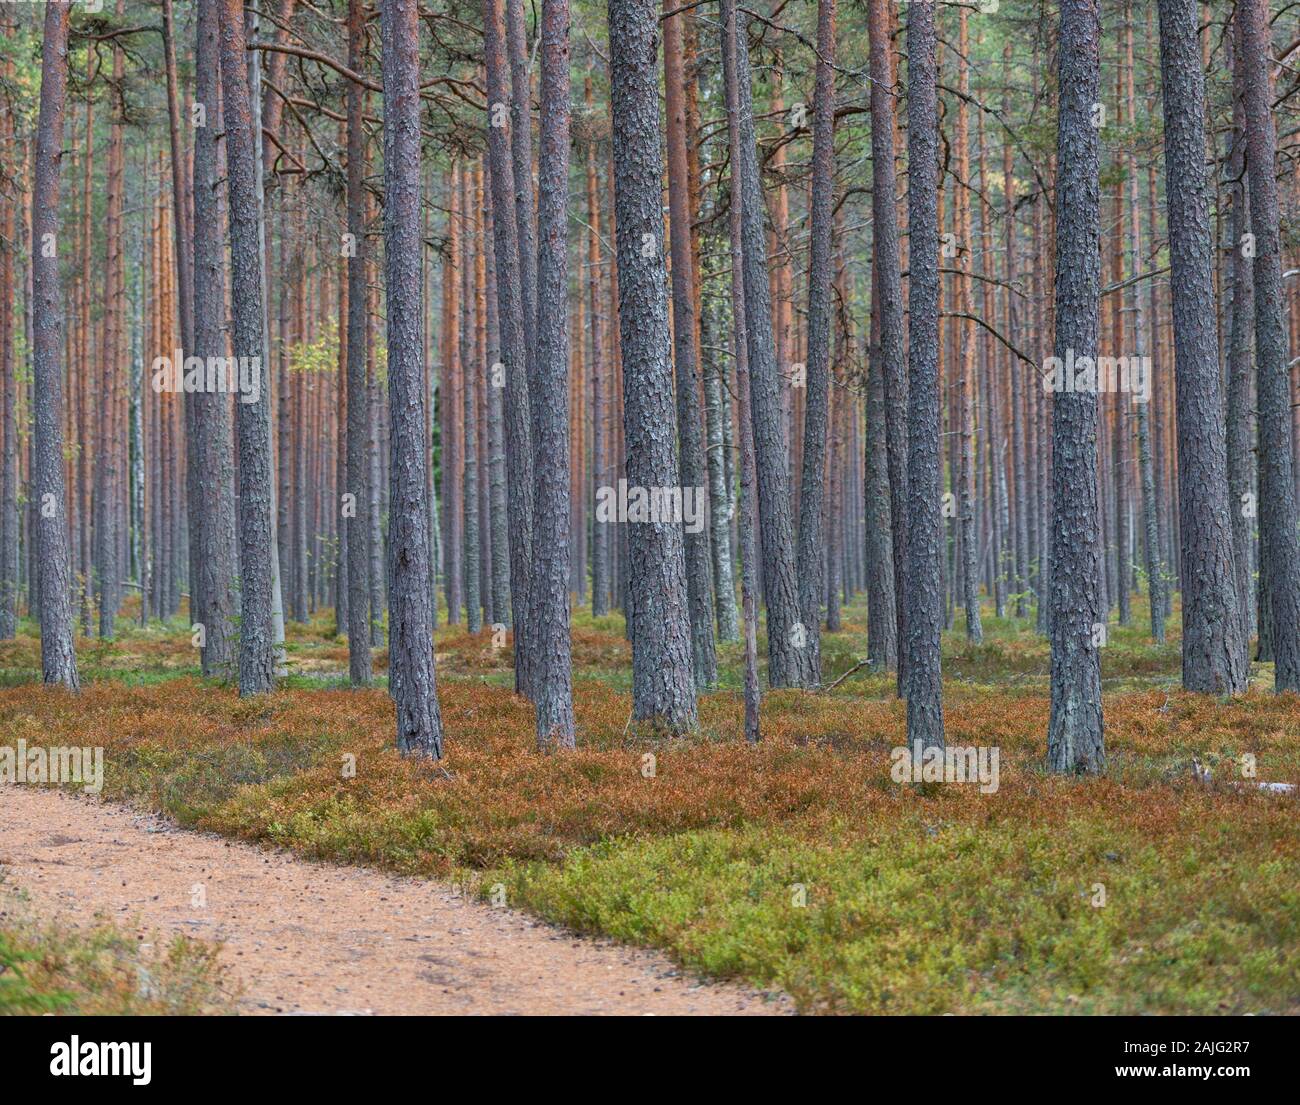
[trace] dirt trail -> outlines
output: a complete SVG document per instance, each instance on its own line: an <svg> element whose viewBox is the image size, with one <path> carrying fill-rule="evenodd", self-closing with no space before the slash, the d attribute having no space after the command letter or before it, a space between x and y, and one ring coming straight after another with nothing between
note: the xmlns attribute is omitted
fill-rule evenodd
<svg viewBox="0 0 1300 1105"><path fill-rule="evenodd" d="M164 820L108 804L28 786L0 785L0 870L7 884L25 891L38 918L86 924L97 914L126 928L168 936L180 932L224 945L223 958L243 988L242 1013L502 1014L778 1014L792 1011L788 998L693 980L660 954L584 939L518 913L463 898L445 883L388 876L375 870L317 864L175 827ZM194 885L203 886L205 906L191 905Z"/></svg>

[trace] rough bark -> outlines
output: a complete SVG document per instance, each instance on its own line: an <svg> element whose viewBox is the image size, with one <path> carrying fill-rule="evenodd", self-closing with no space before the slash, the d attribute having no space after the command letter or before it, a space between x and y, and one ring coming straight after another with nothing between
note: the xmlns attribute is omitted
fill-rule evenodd
<svg viewBox="0 0 1300 1105"><path fill-rule="evenodd" d="M744 276L751 409L757 460L760 526L763 554L762 584L767 606L769 684L773 687L803 687L815 681L805 627L800 618L790 506L790 482L780 374L774 343L764 224L764 203L758 165L748 44L742 27L737 30L735 83L740 162L732 166L741 181Z"/></svg>
<svg viewBox="0 0 1300 1105"><path fill-rule="evenodd" d="M1272 50L1267 0L1239 0L1236 17L1242 21L1251 226L1254 239L1255 332L1258 412L1259 510L1261 536L1260 577L1267 582L1276 691L1300 690L1300 543L1293 481L1288 337L1284 328L1278 199L1275 174L1276 134L1271 111L1272 88L1270 77Z"/></svg>
<svg viewBox="0 0 1300 1105"><path fill-rule="evenodd" d="M274 684L274 646L272 624L272 477L270 457L270 392L267 368L263 356L262 262L256 177L260 170L255 143L247 72L243 0L219 0L223 108L227 156L227 184L230 226L234 355L257 367L262 380L256 402L243 401L252 397L241 394L236 402L239 495L238 516L241 593L239 683L241 697L270 691Z"/></svg>
<svg viewBox="0 0 1300 1105"><path fill-rule="evenodd" d="M363 124L364 92L358 84L349 81L346 97L347 121L347 307L346 334L347 356L346 379L346 485L342 493L351 497L339 506L346 527L348 554L347 559L349 678L354 686L368 686L372 679L369 608L370 538L368 511L367 443L370 409L367 381L367 304L366 271L368 250L365 229L364 177L366 165L366 140ZM364 64L364 10L361 0L350 0L348 12L348 65L358 73Z"/></svg>
<svg viewBox="0 0 1300 1105"><path fill-rule="evenodd" d="M1097 773L1105 764L1099 652L1106 626L1101 594L1101 553L1097 466L1098 405L1095 390L1056 393L1052 407L1051 660L1051 707L1048 738L1048 765L1055 772ZM1055 356L1064 363L1068 355L1076 362L1097 356L1100 277L1099 212L1099 133L1091 118L1099 96L1099 22L1097 0L1062 0L1059 43L1059 109L1056 188Z"/></svg>
<svg viewBox="0 0 1300 1105"><path fill-rule="evenodd" d="M528 612L533 504L533 470L527 370L525 304L521 291L520 222L516 215L512 139L503 109L511 100L503 46L504 34L502 0L484 0L485 26L485 59L490 114L488 139L499 318L502 351L507 447L507 484L510 561L510 592L514 638L516 691L528 694L528 658L523 649L522 627Z"/></svg>
<svg viewBox="0 0 1300 1105"><path fill-rule="evenodd" d="M966 615L966 639L976 645L983 640L979 585L979 544L975 516L975 370L970 317L955 318L956 401L959 424L959 439L957 476L959 545L961 560L962 601ZM953 183L954 220L958 252L955 260L960 273L954 277L956 310L959 315L970 316L972 312L971 279L970 273L974 248L969 192L970 174L968 89L969 75L966 59L968 47L968 8L961 7L958 45L959 87L956 130L954 137L957 179Z"/></svg>
<svg viewBox="0 0 1300 1105"><path fill-rule="evenodd" d="M196 520L198 551L194 561L198 574L194 591L198 598L195 620L203 624L205 643L200 656L204 675L228 678L234 674L235 638L235 509L229 398L226 394L198 392L191 396L196 460L205 485ZM204 106L204 126L195 128L193 256L194 264L193 352L199 359L226 355L224 327L226 288L219 196L218 137L221 117L219 101L218 18L216 0L199 0L196 39L196 103Z"/></svg>
<svg viewBox="0 0 1300 1105"><path fill-rule="evenodd" d="M609 483L612 470L608 454L607 335L608 308L602 294L601 267L601 207L598 188L596 143L588 142L586 151L587 245L587 277L591 331L592 482L586 494L594 494L594 489ZM592 615L599 618L609 612L612 526L595 520L592 527L591 548ZM585 99L588 110L594 110L592 82L589 77L585 83Z"/></svg>
<svg viewBox="0 0 1300 1105"><path fill-rule="evenodd" d="M536 349L530 386L532 440L534 444L534 516L529 643L533 650L537 745L542 751L575 747L569 614L570 528L570 493L568 279L567 223L570 111L569 41L570 20L568 0L543 0L541 36L541 118L539 176Z"/></svg>
<svg viewBox="0 0 1300 1105"><path fill-rule="evenodd" d="M39 612L43 682L78 691L79 683L74 647L70 587L67 510L63 454L63 301L58 260L60 179L68 68L69 3L53 0L46 5L42 49L42 73L32 197L32 258L34 410L35 415L32 482L39 575Z"/></svg>
<svg viewBox="0 0 1300 1105"><path fill-rule="evenodd" d="M820 0L818 7L817 57L813 111L813 141L810 213L806 381L798 540L798 578L801 620L806 630L810 679L815 686L821 682L820 632L823 583L824 536L822 526L825 492L830 363L832 214L834 166L835 108L834 85L836 0Z"/></svg>
<svg viewBox="0 0 1300 1105"><path fill-rule="evenodd" d="M906 639L905 571L908 521L907 451L908 374L904 351L903 303L900 270L899 230L897 221L893 94L894 74L890 59L889 19L885 0L869 0L868 17L870 36L873 250L880 307L880 358L885 417L886 461L889 488L893 583L896 623L898 690L901 695L905 687Z"/></svg>
<svg viewBox="0 0 1300 1105"><path fill-rule="evenodd" d="M873 266L872 316L867 371L865 466L865 491L868 615L868 657L874 670L896 669L898 652L898 625L895 596L890 486L888 463L887 427L884 372L885 367L881 349L882 302L879 287L881 259L877 253Z"/></svg>
<svg viewBox="0 0 1300 1105"><path fill-rule="evenodd" d="M682 14L662 20L666 105L674 359L676 370L676 403L681 487L706 490L706 467L699 398L698 343L694 261L692 245L686 111L683 69ZM707 526L684 534L695 682L702 689L718 682L713 622L709 534ZM675 0L664 0L665 13L676 7Z"/></svg>
<svg viewBox="0 0 1300 1105"><path fill-rule="evenodd" d="M1242 254L1242 244L1251 224L1246 177L1246 130L1244 108L1244 60L1241 46L1242 22L1234 18L1233 53L1233 123L1227 138L1229 148L1226 160L1230 223L1230 245L1226 280L1230 291L1227 364L1226 441L1230 509L1233 529L1238 610L1243 640L1248 644L1255 631L1254 590L1251 582L1254 539L1254 511L1248 508L1254 498L1254 461L1251 423L1254 295L1252 265Z"/></svg>
<svg viewBox="0 0 1300 1105"><path fill-rule="evenodd" d="M908 181L910 322L908 400L907 546L904 577L907 721L909 746L940 747L944 746L940 643L943 620L940 558L943 541L941 502L940 404L938 350L939 271L938 244L938 136L934 12L933 0L909 3L907 29L909 62L908 121L909 177Z"/></svg>
<svg viewBox="0 0 1300 1105"><path fill-rule="evenodd" d="M111 117L104 227L105 250L102 275L105 291L105 304L101 322L99 390L95 413L94 500L94 558L97 596L99 601L99 638L110 639L115 635L115 614L120 601L117 520L114 491L117 481L118 440L114 431L115 392L120 371L125 299L122 248L122 231L124 200L124 104L119 96ZM125 73L125 62L120 46L113 45L113 85L119 89ZM168 570L175 571L179 566L171 559ZM164 354L173 356L170 343Z"/></svg>
<svg viewBox="0 0 1300 1105"><path fill-rule="evenodd" d="M1205 174L1205 95L1198 36L1199 10L1195 0L1159 0L1159 15L1172 306L1174 329L1183 604L1182 667L1185 690L1232 695L1246 690L1248 669L1237 606L1236 581L1228 491L1224 412L1220 384L1208 189Z"/></svg>
<svg viewBox="0 0 1300 1105"><path fill-rule="evenodd" d="M512 165L520 260L519 281L528 333L532 333L537 317L537 210L534 190L531 97L525 4L506 1L504 16L511 91L507 98L510 108ZM531 345L525 350L530 359L533 351Z"/></svg>
<svg viewBox="0 0 1300 1105"><path fill-rule="evenodd" d="M670 357L661 199L662 166L656 59L657 17L653 0L610 0L608 7L618 279L627 485L645 489L679 487L674 437L674 392ZM695 729L697 717L683 534L680 522L630 520L626 527L629 559L628 611L633 653L633 718L653 720L672 733Z"/></svg>
<svg viewBox="0 0 1300 1105"><path fill-rule="evenodd" d="M389 524L391 579L389 591L390 659L390 691L397 708L397 748L405 755L435 760L442 756L443 730L437 694L431 607L431 563L426 494L428 456L423 443L425 408L422 282L420 97L419 90L419 26L416 0L385 0L381 6L382 67L384 91L384 240L387 325L391 487Z"/></svg>
<svg viewBox="0 0 1300 1105"><path fill-rule="evenodd" d="M702 344L708 351L705 356L705 411L709 484L710 535L715 587L715 606L719 639L723 641L735 641L739 638L731 539L732 498L727 485L726 432L729 426L724 409L724 385L725 363L721 349L724 335L721 298L712 295L702 308Z"/></svg>
<svg viewBox="0 0 1300 1105"><path fill-rule="evenodd" d="M475 339L475 283L476 261L479 250L479 229L475 220L474 172L467 164L461 171L461 253L458 271L461 284L459 327L460 358L459 363L461 445L460 488L462 554L460 562L468 633L475 634L481 630L480 547L480 486L477 397L477 380L481 367L481 351Z"/></svg>
<svg viewBox="0 0 1300 1105"><path fill-rule="evenodd" d="M723 60L731 170L729 228L732 314L740 462L740 502L738 533L741 559L744 636L744 726L747 743L757 743L761 737L760 722L761 690L758 677L757 644L758 563L757 514L758 510L757 463L752 421L743 256L742 184L736 167L739 163L742 135L739 123L737 79L738 30L735 0L722 0L721 49Z"/></svg>
<svg viewBox="0 0 1300 1105"><path fill-rule="evenodd" d="M17 359L14 348L15 264L18 236L18 202L6 204L0 216L0 313L0 436L4 444L0 457L0 640L12 639L16 634L19 587L18 436L17 404L18 400ZM7 148L14 131L13 114L6 112L0 119L0 143ZM11 46L17 23L8 12L4 29L6 52ZM11 58L5 58L0 76L7 80L12 79L14 66Z"/></svg>

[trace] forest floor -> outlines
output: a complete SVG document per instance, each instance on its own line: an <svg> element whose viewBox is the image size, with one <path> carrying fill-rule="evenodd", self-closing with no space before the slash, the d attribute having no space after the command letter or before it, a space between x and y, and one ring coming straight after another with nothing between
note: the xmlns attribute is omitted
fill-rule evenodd
<svg viewBox="0 0 1300 1105"><path fill-rule="evenodd" d="M199 945L219 949L215 970L199 976L206 988L155 983L158 967L136 962L136 992L176 1011L310 1014L721 1014L789 1012L789 998L757 994L731 985L707 985L683 975L664 955L582 938L514 911L495 908L442 883L386 875L371 869L311 863L293 856L178 828L162 818L44 788L12 786L0 791L0 860L7 886L0 908L39 917L63 928L94 917L93 931L109 924L141 945L168 947L173 961L196 957Z"/></svg>
<svg viewBox="0 0 1300 1105"><path fill-rule="evenodd" d="M479 986L488 1012L514 1001L467 973L504 927L531 942L513 972L531 981L547 954L604 964L636 983L607 1008L657 1011L651 1001L782 1012L783 1000L666 977L667 961L534 927L512 909L574 931L661 950L687 971L789 996L800 1012L1300 1013L1300 800L1260 789L1257 781L1300 783L1300 697L1272 695L1270 666L1254 664L1250 693L1233 701L1181 693L1176 618L1165 646L1148 643L1144 610L1135 603L1133 628L1113 626L1103 656L1108 771L1099 779L1060 778L1044 772L1049 652L1029 620L985 618L985 643L967 644L960 619L943 644L948 744L999 749L999 788L892 781L890 752L905 744L904 712L888 674L858 671L832 691L767 693L761 745L743 743L738 646L720 646L721 688L701 698L699 735L672 741L629 724L630 653L619 617L574 616L576 752L545 757L535 751L531 710L511 693L510 649L452 627L439 630L436 655L448 754L439 766L404 761L392 748L392 705L384 688L345 689L346 643L331 636L329 614L289 631L289 675L272 697L242 702L232 689L199 678L185 624L124 629L116 642L78 641L84 689L78 698L36 686L40 651L31 629L0 647L0 744L103 746L105 806L29 790L21 800L40 804L27 855L38 922L76 873L58 871L56 834L76 838L104 859L97 895L78 882L83 902L160 923L186 916L194 884L206 884L206 917L217 923L229 862L264 879L247 899L267 917L241 934L201 925L247 959L252 941L304 949L269 985L235 971L247 994L226 1004L318 1011L385 1009L383 991L331 991L359 943L386 957L385 931L410 970L430 972L429 1000L457 1011L458 986ZM865 648L864 610L854 606L822 644L826 681L851 668ZM353 920L328 918L316 938L294 936L333 892L365 879ZM178 840L197 841L194 860L140 862L110 886L125 853L174 849ZM206 944L177 952L178 974L211 983ZM40 949L0 914L0 945ZM176 825L264 846L260 852L171 829ZM71 809L93 820L85 831L50 827ZM378 872L299 865L266 845L305 860L378 868ZM168 887L170 905L149 904L150 871ZM2 815L0 861L16 838ZM147 841L137 849L108 845L111 837ZM1209 785L1192 772L1195 759L1213 773ZM420 917L457 917L421 930Z"/></svg>

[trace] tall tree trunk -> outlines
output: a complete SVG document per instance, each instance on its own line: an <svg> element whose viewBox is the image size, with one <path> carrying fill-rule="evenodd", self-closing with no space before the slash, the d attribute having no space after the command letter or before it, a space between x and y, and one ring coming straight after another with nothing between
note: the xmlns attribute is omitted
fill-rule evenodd
<svg viewBox="0 0 1300 1105"><path fill-rule="evenodd" d="M880 266L883 260L877 252L873 262L873 287L871 324L867 366L865 488L868 613L868 655L874 670L897 668L898 626L895 604L891 509L885 400L884 359L881 350L882 307L880 289Z"/></svg>
<svg viewBox="0 0 1300 1105"><path fill-rule="evenodd" d="M757 743L761 738L760 723L761 690L758 674L757 649L757 622L759 553L757 546L758 509L757 466L751 403L744 276L743 188L738 168L743 137L739 123L739 95L737 85L737 61L740 33L734 0L722 0L721 45L728 126L729 156L731 166L729 220L731 291L740 463L740 503L738 533L741 559L744 636L744 726L747 743Z"/></svg>
<svg viewBox="0 0 1300 1105"><path fill-rule="evenodd" d="M973 643L980 643L983 638L980 610L978 557L979 543L975 521L975 386L972 338L969 318L959 318L955 320L957 390L956 399L959 421L958 520L960 533L962 598L966 614L966 637ZM971 315L970 271L974 249L969 193L970 175L968 87L968 11L964 6L961 10L958 54L959 84L956 133L954 138L958 179L953 182L953 200L960 275L956 276L956 309L959 315Z"/></svg>
<svg viewBox="0 0 1300 1105"><path fill-rule="evenodd" d="M512 98L503 47L504 27L502 0L484 0L485 58L490 118L488 142L493 210L493 224L503 371L500 383L494 376L493 387L505 387L505 414L507 441L507 482L512 622L514 630L516 692L530 693L529 656L525 654L522 627L528 616L529 586L532 564L533 471L526 334L526 303L522 295L520 225L515 200L513 142L507 123L512 117L505 110Z"/></svg>
<svg viewBox="0 0 1300 1105"><path fill-rule="evenodd" d="M1248 669L1237 606L1231 518L1229 512L1224 412L1220 385L1209 215L1209 197L1205 176L1205 107L1196 0L1159 0L1159 10L1168 221L1175 351L1183 611L1182 660L1184 689L1215 694L1234 694L1246 690Z"/></svg>
<svg viewBox="0 0 1300 1105"><path fill-rule="evenodd" d="M1250 225L1246 170L1246 131L1244 97L1245 60L1241 42L1243 21L1233 18L1233 111L1226 163L1231 211L1227 282L1230 289L1227 379L1226 444L1230 509L1233 529L1237 600L1242 637L1247 646L1256 629L1252 580L1254 500L1251 375L1253 351L1254 294L1251 262L1243 256L1242 246Z"/></svg>
<svg viewBox="0 0 1300 1105"><path fill-rule="evenodd" d="M204 626L203 674L225 678L233 676L235 644L234 623L235 531L234 476L228 395L220 392L192 394L196 462L203 477L204 488L196 517L198 549L194 561L199 576L192 583L192 601L198 597L193 619ZM203 108L203 126L195 128L193 254L194 265L193 352L199 359L226 356L224 328L226 288L219 193L218 137L221 120L219 99L218 16L216 0L199 0L195 60L195 100Z"/></svg>
<svg viewBox="0 0 1300 1105"><path fill-rule="evenodd" d="M92 605L94 549L93 543L94 517L92 486L92 458L96 458L92 408L99 409L93 398L99 387L95 372L79 372L70 400L77 407L75 418L77 430L76 488L69 492L72 504L70 541L76 553L81 633L88 638L92 633ZM95 356L90 321L94 236L92 232L94 139L94 99L88 96L85 108L85 152L83 156L79 251L81 264L76 342L89 365ZM92 53L87 59L87 82L91 81L99 63Z"/></svg>
<svg viewBox="0 0 1300 1105"><path fill-rule="evenodd" d="M541 127L539 157L539 179L536 354L530 383L532 440L535 446L533 564L530 616L534 624L528 642L535 650L536 732L539 750L575 747L569 614L570 494L568 280L567 224L570 100L568 0L543 0L541 36Z"/></svg>
<svg viewBox="0 0 1300 1105"><path fill-rule="evenodd" d="M1015 618L1028 617L1029 578L1031 553L1029 502L1026 464L1029 412L1024 393L1025 366L1009 352L1008 375L1010 380L1013 507ZM1004 135L1002 147L1003 159L1003 199L1005 206L1005 280L1007 285L1005 316L1008 338L1015 345L1018 340L1019 322L1016 216L1016 185L1014 167L1013 143L1010 135ZM1010 117L1010 66L1013 43L1008 39L1003 52L1003 116Z"/></svg>
<svg viewBox="0 0 1300 1105"><path fill-rule="evenodd" d="M173 8L171 0L162 3L164 62L167 89L168 131L172 183L174 276L178 293L178 314L180 325L180 347L187 356L193 349L195 292L192 259L192 228L190 224L190 182L186 153L181 138L181 103L178 89ZM202 590L204 581L197 558L202 545L199 514L204 508L200 479L201 468L198 453L198 435L194 423L195 413L192 395L184 399L186 458L186 514L189 554L190 622L199 622L198 611L207 605ZM117 11L119 20L124 13L124 1L119 0ZM120 50L115 50L115 71ZM120 600L120 581L117 585Z"/></svg>
<svg viewBox="0 0 1300 1105"><path fill-rule="evenodd" d="M1165 640L1165 589L1160 551L1151 419L1152 402L1149 398L1135 402L1139 475L1142 507L1143 537L1151 632L1154 643L1163 644ZM1130 250L1132 275L1137 276L1144 255L1143 248L1139 176L1136 156L1131 150L1128 159ZM1154 321L1143 308L1140 288L1135 284L1130 290L1128 306L1132 313L1134 338L1133 348L1136 356L1150 356L1154 350ZM1136 106L1134 69L1132 65L1132 23L1131 17L1125 33L1127 55L1130 62L1127 73L1127 98L1131 112Z"/></svg>
<svg viewBox="0 0 1300 1105"><path fill-rule="evenodd" d="M806 382L798 541L798 578L801 620L806 630L810 679L815 686L821 682L820 630L823 577L824 536L822 530L825 491L830 364L831 290L831 244L833 221L835 106L834 85L836 0L819 0L813 127L812 179L811 183Z"/></svg>
<svg viewBox="0 0 1300 1105"><path fill-rule="evenodd" d="M907 444L908 380L903 338L903 302L899 260L900 252L896 201L894 87L887 0L869 0L868 15L870 38L873 252L880 305L880 360L884 405L887 467L890 505L894 604L896 612L898 690L901 696L905 689L906 635L905 573L908 523Z"/></svg>
<svg viewBox="0 0 1300 1105"><path fill-rule="evenodd" d="M506 625L510 619L510 553L507 524L508 519L504 390L507 383L503 355L504 326L500 312L499 271L495 253L495 218L492 211L492 191L491 172L489 167L485 174L484 217L492 228L485 227L485 294L487 301L489 341L491 345L482 394L486 405L488 464L487 512L490 522L490 602L493 627Z"/></svg>
<svg viewBox="0 0 1300 1105"><path fill-rule="evenodd" d="M1292 468L1292 436L1288 340L1283 325L1279 213L1275 172L1276 134L1271 111L1272 88L1270 77L1272 47L1267 0L1238 0L1237 17L1243 24L1242 52L1246 69L1245 88L1251 223L1254 240L1254 275L1258 421L1259 509L1261 535L1260 577L1267 582L1276 691L1300 690L1300 546Z"/></svg>
<svg viewBox="0 0 1300 1105"><path fill-rule="evenodd" d="M594 489L611 482L612 469L607 446L609 422L606 359L607 301L602 298L601 272L601 208L598 188L596 143L588 141L586 149L586 188L588 232L587 277L591 331L592 488L585 493L593 495ZM592 617L604 616L609 610L611 556L611 525L597 520L593 522L591 545ZM587 111L595 111L592 82L589 76L585 82L584 94Z"/></svg>
<svg viewBox="0 0 1300 1105"><path fill-rule="evenodd" d="M772 311L764 229L764 204L757 155L748 44L742 28L738 28L736 47L736 94L740 140L740 162L732 167L740 176L742 196L743 253L750 391L758 468L759 508L763 555L762 586L767 605L769 684L774 687L803 687L814 681L806 628L800 619L791 521L788 460L780 377L773 340Z"/></svg>
<svg viewBox="0 0 1300 1105"><path fill-rule="evenodd" d="M1097 467L1098 402L1095 390L1057 392L1052 405L1052 451L1051 708L1048 738L1048 761L1053 772L1099 773L1105 764L1099 650L1105 635L1105 613L1101 596L1101 557ZM1059 43L1059 113L1056 190L1055 354L1064 372L1096 361L1100 283L1099 210L1099 134L1091 116L1099 99L1099 22L1097 0L1062 0Z"/></svg>
<svg viewBox="0 0 1300 1105"><path fill-rule="evenodd" d="M699 401L698 342L694 261L692 244L686 110L683 68L682 24L686 16L679 14L662 19L666 104L674 355L676 370L676 399L680 476L683 494L698 488L701 511L706 484L706 468ZM710 687L718 682L713 624L712 585L708 529L702 525L694 532L685 532L686 565L696 687ZM664 0L665 14L676 6L675 0Z"/></svg>
<svg viewBox="0 0 1300 1105"><path fill-rule="evenodd" d="M619 304L628 487L646 489L679 487L674 438L674 409L664 262L661 198L662 167L655 40L657 25L654 0L608 0ZM626 527L630 561L629 620L633 651L633 718L653 720L675 734L696 728L697 716L683 532L680 522L629 519Z"/></svg>
<svg viewBox="0 0 1300 1105"><path fill-rule="evenodd" d="M17 359L14 347L14 307L17 301L14 258L18 247L18 194L22 185L14 183L14 201L5 205L0 217L0 295L0 439L4 444L0 456L0 640L12 639L16 635L19 588L18 439L17 427L18 383ZM6 55L0 74L6 81L12 79L14 66L10 48L18 25L14 9L6 7L4 33ZM17 152L13 142L15 128L12 113L6 111L0 118L0 147ZM6 157L4 167L14 180L20 179L16 156Z"/></svg>
<svg viewBox="0 0 1300 1105"><path fill-rule="evenodd" d="M239 394L236 406L239 494L239 539L241 591L239 685L241 697L273 690L275 670L272 618L273 588L272 477L270 455L270 382L264 358L262 259L256 177L260 172L255 143L247 72L243 0L219 0L223 105L226 142L231 251L234 355L255 368L261 380L255 402L248 394Z"/></svg>
<svg viewBox="0 0 1300 1105"><path fill-rule="evenodd" d="M99 602L99 637L110 640L115 634L115 617L119 599L118 539L113 494L117 476L118 441L113 431L114 394L120 369L124 308L122 250L122 228L124 204L124 104L119 97L111 117L105 209L104 304L100 345L101 362L95 433L94 550ZM113 88L120 89L126 68L121 49L115 42L113 52ZM170 345L164 352L169 357L176 356ZM172 403L182 402L178 395Z"/></svg>
<svg viewBox="0 0 1300 1105"><path fill-rule="evenodd" d="M442 756L443 730L437 693L431 608L430 550L426 495L428 455L424 446L425 407L422 284L420 91L419 86L419 25L416 0L385 0L381 7L382 68L384 91L384 224L391 479L389 526L391 576L389 592L390 689L397 711L397 747L402 754L437 760Z"/></svg>
<svg viewBox="0 0 1300 1105"><path fill-rule="evenodd" d="M277 514L276 489L273 477L269 482L272 537L270 556L271 591L271 626L274 675L285 673L285 624L281 577L281 569L275 532ZM262 359L264 382L263 393L269 405L270 350L267 278L269 267L265 212L266 207L262 171L255 171L253 189L258 217L257 230L263 265L261 272L261 313ZM261 114L262 50L246 51L245 70L247 76L254 165L260 167L263 161L263 132ZM244 10L245 40L256 37L260 22L259 8L247 5ZM268 458L272 449L272 418L269 406L265 420Z"/></svg>
<svg viewBox="0 0 1300 1105"><path fill-rule="evenodd" d="M368 514L367 442L370 418L367 378L367 303L366 272L368 251L365 229L365 202L366 138L363 125L364 93L360 85L350 81L347 88L347 220L346 421L346 501L339 505L347 534L349 676L352 685L367 686L372 680L369 607L370 537ZM348 0L348 65L357 73L364 67L364 8L361 0Z"/></svg>
<svg viewBox="0 0 1300 1105"><path fill-rule="evenodd" d="M943 620L940 560L943 538L941 507L940 401L938 347L939 277L937 68L933 0L913 0L908 7L907 37L909 58L908 125L909 177L908 181L910 321L908 403L907 545L904 577L907 720L909 745L944 746L940 645Z"/></svg>
<svg viewBox="0 0 1300 1105"><path fill-rule="evenodd" d="M739 638L731 539L732 498L727 481L727 434L729 424L724 407L724 384L725 362L721 347L723 339L722 304L719 297L712 296L703 304L701 321L705 359L705 405L709 486L710 537L715 587L715 607L719 639L733 642Z"/></svg>
<svg viewBox="0 0 1300 1105"><path fill-rule="evenodd" d="M479 450L477 430L476 380L480 370L480 352L475 339L475 261L479 235L475 220L474 173L466 164L460 175L461 208L460 262L458 268L461 289L459 318L460 368L459 372L461 461L460 498L462 526L461 563L467 630L473 635L481 630L479 481Z"/></svg>
<svg viewBox="0 0 1300 1105"><path fill-rule="evenodd" d="M69 3L52 0L46 6L42 51L42 72L32 199L33 358L35 414L32 495L36 508L36 534L40 580L40 627L43 682L78 691L79 683L73 640L63 444L63 375L61 359L64 321L58 259L60 177L68 69Z"/></svg>

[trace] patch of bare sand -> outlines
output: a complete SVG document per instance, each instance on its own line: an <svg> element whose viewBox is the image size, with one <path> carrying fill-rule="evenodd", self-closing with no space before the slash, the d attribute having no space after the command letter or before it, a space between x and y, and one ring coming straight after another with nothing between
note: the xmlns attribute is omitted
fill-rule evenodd
<svg viewBox="0 0 1300 1105"><path fill-rule="evenodd" d="M24 890L37 918L84 925L98 915L130 930L169 937L176 933L223 944L222 957L243 992L239 1010L248 1013L733 1015L792 1013L789 997L692 979L659 953L579 937L511 910L491 908L437 881L393 877L371 869L319 864L172 826L164 819L49 789L4 784L0 789L0 870L7 884Z"/></svg>

